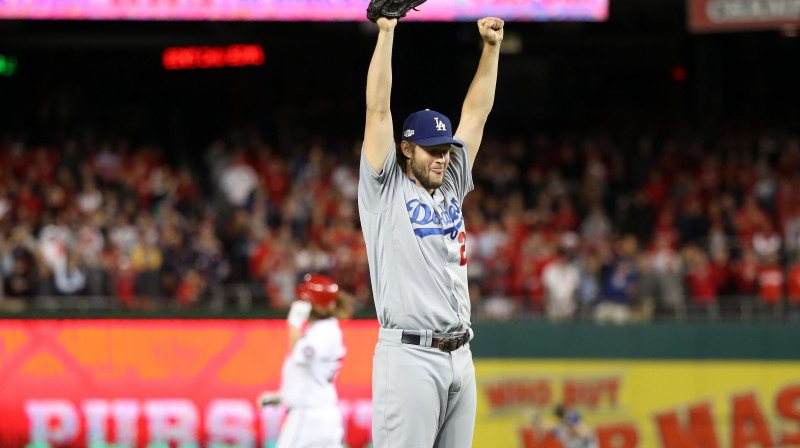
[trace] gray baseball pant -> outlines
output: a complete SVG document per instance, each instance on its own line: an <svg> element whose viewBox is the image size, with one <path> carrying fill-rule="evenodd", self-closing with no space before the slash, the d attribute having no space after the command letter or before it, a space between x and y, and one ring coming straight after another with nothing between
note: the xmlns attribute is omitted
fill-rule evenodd
<svg viewBox="0 0 800 448"><path fill-rule="evenodd" d="M433 332L422 332L420 345L404 344L401 340L403 330L381 328L373 360L373 448L471 448L476 414L477 396L474 367L469 343L451 352L445 352L435 347L430 347Z"/></svg>

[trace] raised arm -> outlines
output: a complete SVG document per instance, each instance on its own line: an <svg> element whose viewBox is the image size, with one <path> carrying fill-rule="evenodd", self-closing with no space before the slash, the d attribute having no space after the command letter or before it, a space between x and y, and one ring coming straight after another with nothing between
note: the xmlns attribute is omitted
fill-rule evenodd
<svg viewBox="0 0 800 448"><path fill-rule="evenodd" d="M390 101L392 81L392 72L391 61L394 32L397 20L381 17L376 21L380 29L375 50L371 60L367 77L366 96L366 120L364 140L364 152L367 160L375 171L380 173L393 143L393 127L390 106Z"/></svg>
<svg viewBox="0 0 800 448"><path fill-rule="evenodd" d="M455 135L465 142L470 154L470 167L472 167L482 139L484 127L494 101L498 67L500 45L503 39L503 31L504 21L494 17L481 18L477 23L480 33L484 40L484 45L477 71L470 86L463 104L460 121Z"/></svg>

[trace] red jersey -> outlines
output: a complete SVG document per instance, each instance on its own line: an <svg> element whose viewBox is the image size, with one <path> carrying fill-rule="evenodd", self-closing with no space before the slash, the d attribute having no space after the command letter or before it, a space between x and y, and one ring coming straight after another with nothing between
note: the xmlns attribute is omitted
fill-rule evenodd
<svg viewBox="0 0 800 448"><path fill-rule="evenodd" d="M789 271L787 281L787 295L790 302L796 303L800 303L800 264L795 264Z"/></svg>
<svg viewBox="0 0 800 448"><path fill-rule="evenodd" d="M689 286L691 297L694 302L702 304L708 304L716 302L718 289L717 284L717 280L710 265L693 267L687 272L687 279Z"/></svg>
<svg viewBox="0 0 800 448"><path fill-rule="evenodd" d="M778 266L764 266L759 272L758 278L759 290L759 296L762 302L768 304L778 304L782 299L783 295L784 273L782 268Z"/></svg>

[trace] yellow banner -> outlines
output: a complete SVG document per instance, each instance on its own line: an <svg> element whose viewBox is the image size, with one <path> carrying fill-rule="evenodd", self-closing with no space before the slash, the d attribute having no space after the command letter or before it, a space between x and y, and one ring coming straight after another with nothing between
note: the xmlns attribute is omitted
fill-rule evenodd
<svg viewBox="0 0 800 448"><path fill-rule="evenodd" d="M564 404L575 410L594 433L600 448L723 448L800 447L800 362L639 361L477 360L475 361L478 389L478 405L474 447L499 447L548 448L560 446L548 438L542 439L540 430L536 431L532 422L539 418L545 431L558 422L553 412L557 404Z"/></svg>

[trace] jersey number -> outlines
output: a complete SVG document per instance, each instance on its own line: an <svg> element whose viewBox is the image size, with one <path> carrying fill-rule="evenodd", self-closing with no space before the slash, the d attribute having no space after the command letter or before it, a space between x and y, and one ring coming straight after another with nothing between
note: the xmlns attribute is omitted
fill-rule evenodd
<svg viewBox="0 0 800 448"><path fill-rule="evenodd" d="M461 243L460 255L461 257L460 265L462 266L467 264L467 260L465 251L466 251L465 243L466 241L466 236L465 232L461 232L458 236L458 242Z"/></svg>

